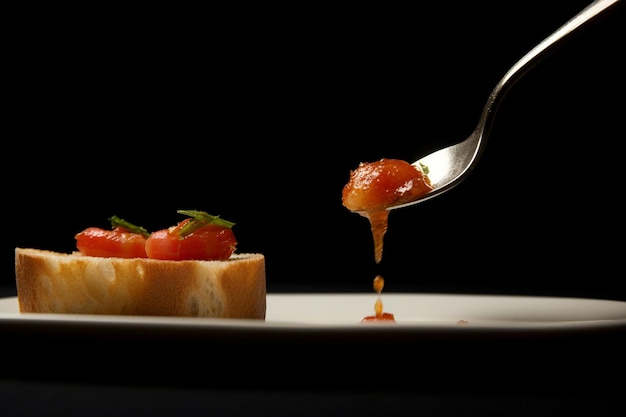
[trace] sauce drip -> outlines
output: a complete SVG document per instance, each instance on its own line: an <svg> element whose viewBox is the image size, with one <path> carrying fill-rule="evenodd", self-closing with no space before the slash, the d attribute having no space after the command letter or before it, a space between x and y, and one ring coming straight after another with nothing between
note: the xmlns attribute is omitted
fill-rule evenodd
<svg viewBox="0 0 626 417"><path fill-rule="evenodd" d="M362 322L376 322L380 321L395 322L395 317L392 313L388 313L384 312L382 298L381 294L384 286L384 279L380 274L374 278L373 285L374 289L378 294L377 300L374 305L375 314L373 315L367 316L362 319Z"/></svg>
<svg viewBox="0 0 626 417"><path fill-rule="evenodd" d="M381 263L383 252L383 242L388 226L388 219L390 208L413 201L428 193L434 188L427 174L427 167L420 165L414 165L402 160L385 158L369 163L362 162L356 169L351 171L349 180L342 190L342 204L351 211L359 214L369 220L374 246L374 255L376 264ZM394 314L384 312L381 294L384 284L384 278L379 275L375 277L373 285L378 297L374 306L375 314L364 318L362 322L382 321L395 322Z"/></svg>
<svg viewBox="0 0 626 417"><path fill-rule="evenodd" d="M364 217L368 218L371 227L371 231L374 243L374 253L375 261L378 265L381 262L383 253L383 239L388 227L388 221L389 211L385 209L362 213Z"/></svg>

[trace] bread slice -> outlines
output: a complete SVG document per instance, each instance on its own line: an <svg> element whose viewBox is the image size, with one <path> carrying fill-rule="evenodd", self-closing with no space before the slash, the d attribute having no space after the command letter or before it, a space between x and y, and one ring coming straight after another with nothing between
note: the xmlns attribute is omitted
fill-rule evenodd
<svg viewBox="0 0 626 417"><path fill-rule="evenodd" d="M264 319L266 311L266 290L265 259L262 254L248 253L234 254L227 261L170 261L141 258L110 258L85 256L77 252L69 254L30 248L15 248L15 266L17 293L20 313L52 313L171 316L225 318Z"/></svg>

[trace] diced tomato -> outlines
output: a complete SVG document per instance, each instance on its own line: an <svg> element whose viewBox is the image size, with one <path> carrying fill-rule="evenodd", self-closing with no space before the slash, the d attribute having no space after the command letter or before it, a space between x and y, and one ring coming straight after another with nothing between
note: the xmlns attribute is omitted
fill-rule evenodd
<svg viewBox="0 0 626 417"><path fill-rule="evenodd" d="M213 224L208 224L181 238L180 230L192 219L185 219L177 225L166 229L153 232L146 242L145 249L149 258L164 260L228 260L236 249L237 241L231 228Z"/></svg>
<svg viewBox="0 0 626 417"><path fill-rule="evenodd" d="M129 232L126 228L118 227L111 230L107 230L95 227L90 227L75 235L77 248L83 255L103 257L138 258L143 258L147 257L145 248L146 238L141 234Z"/></svg>

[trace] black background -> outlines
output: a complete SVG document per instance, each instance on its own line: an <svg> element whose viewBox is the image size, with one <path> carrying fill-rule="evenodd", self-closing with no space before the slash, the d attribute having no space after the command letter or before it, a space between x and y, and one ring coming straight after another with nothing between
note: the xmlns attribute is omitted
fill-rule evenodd
<svg viewBox="0 0 626 417"><path fill-rule="evenodd" d="M29 11L12 37L10 51L3 176L5 236L2 241L0 286L4 296L15 296L14 247L74 251L74 234L89 226L109 227L108 218L114 214L154 231L182 220L177 209L200 209L235 222L240 252L260 252L266 255L268 292L369 291L375 274L386 276L385 291L484 293L570 296L626 300L623 282L623 161L619 150L624 138L624 4L579 33L515 84L500 106L486 151L475 170L461 185L432 201L391 212L382 264L375 265L368 221L341 206L341 190L357 163L387 157L413 161L427 153L466 138L474 128L490 92L513 63L589 3L587 1L508 3L475 2L392 5L258 7L207 11L153 10L140 13L82 14L80 18L51 19L47 10ZM276 400L271 416L310 404L305 413L360 411L360 415L399 415L402 406L418 412L489 411L514 408L518 413L561 410L598 415L623 402L616 396L548 395L445 393L398 391L337 394L305 391L287 397L280 391L264 392ZM61 385L20 385L11 385L22 410L49 411L69 400L78 413L85 394L103 406L112 394L127 400L129 413L145 410L149 391L68 387ZM253 392L159 391L153 410L221 407L232 415L245 410L260 415L269 398ZM31 391L47 390L50 397L22 408ZM233 406L228 396L247 397ZM467 359L468 351L450 353Z"/></svg>
<svg viewBox="0 0 626 417"><path fill-rule="evenodd" d="M114 214L154 231L182 220L177 209L200 209L235 222L240 251L266 254L268 291L371 291L371 280L379 273L386 277L386 291L503 292L603 297L626 300L621 280L623 219L621 142L624 137L623 27L618 11L585 29L519 81L502 102L483 159L469 178L453 191L421 205L392 212L382 264L375 265L368 221L341 206L341 190L357 163L387 157L413 161L431 151L466 138L476 124L489 93L512 64L586 4L580 1L549 7L482 4L430 5L422 11L389 6L327 9L294 9L289 17L264 10L240 10L212 15L205 24L170 25L146 18L141 26L119 18L115 26L85 20L36 32L35 22L19 36L28 40L16 52L11 83L18 94L11 97L6 135L4 190L5 236L3 240L1 284L14 287L13 251L16 246L73 251L75 233L91 225L109 227L108 218Z"/></svg>

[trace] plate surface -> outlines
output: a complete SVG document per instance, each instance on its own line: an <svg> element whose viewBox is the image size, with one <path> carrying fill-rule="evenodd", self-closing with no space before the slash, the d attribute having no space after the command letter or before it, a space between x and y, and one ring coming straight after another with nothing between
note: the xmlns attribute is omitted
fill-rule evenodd
<svg viewBox="0 0 626 417"><path fill-rule="evenodd" d="M60 327L67 326L95 325L99 328L177 328L209 335L212 331L250 332L250 337L257 337L278 331L282 333L340 332L345 333L394 333L413 334L439 332L450 334L466 334L474 332L566 332L607 328L620 328L626 326L626 302L595 299L521 296L391 293L381 295L385 312L395 314L396 323L361 323L362 318L374 314L374 305L378 297L376 294L344 294L338 293L286 294L267 294L267 312L265 321L252 320L163 317L50 314L19 314L17 297L0 299L0 330L9 324L14 328L44 323Z"/></svg>

